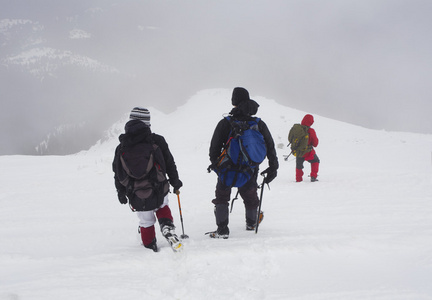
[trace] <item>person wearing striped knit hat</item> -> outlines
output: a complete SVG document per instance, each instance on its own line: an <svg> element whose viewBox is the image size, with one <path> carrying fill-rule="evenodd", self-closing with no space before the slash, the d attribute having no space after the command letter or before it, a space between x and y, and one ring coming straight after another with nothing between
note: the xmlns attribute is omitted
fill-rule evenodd
<svg viewBox="0 0 432 300"><path fill-rule="evenodd" d="M145 124L150 127L150 113L147 108L136 107L131 111L130 115L130 119L133 120L141 120Z"/></svg>
<svg viewBox="0 0 432 300"><path fill-rule="evenodd" d="M140 107L135 107L130 114L130 119L125 125L125 133L119 136L120 144L117 146L113 163L113 170L115 174L115 186L117 190L118 198L121 204L129 204L132 210L136 212L139 219L139 230L144 247L151 249L156 252L158 251L157 243L154 224L158 221L163 235L168 241L175 251L180 250L182 245L174 231L175 228L171 211L169 205L168 196L169 186L165 179L163 192L159 192L163 195L156 201L151 201L144 197L139 196L140 191L136 189L136 185L137 179L132 180L132 184L128 180L128 174L124 172L125 149L135 149L141 146L145 149L150 148L142 144L153 145L147 153L137 150L131 156L131 169L139 168L139 162L145 160L145 155L149 156L149 153L154 153L154 165L158 162L158 169L162 170L169 183L173 188L174 193L179 194L179 190L183 185L179 177L175 161L173 156L164 137L154 133L150 129L150 113L148 109ZM146 167L142 167L139 172L145 171ZM157 150L152 150L156 146Z"/></svg>

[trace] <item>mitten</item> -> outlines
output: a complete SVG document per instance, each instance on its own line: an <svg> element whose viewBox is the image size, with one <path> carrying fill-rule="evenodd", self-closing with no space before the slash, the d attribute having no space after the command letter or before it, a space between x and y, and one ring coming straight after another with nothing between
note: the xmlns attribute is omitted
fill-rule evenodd
<svg viewBox="0 0 432 300"><path fill-rule="evenodd" d="M128 202L128 200L125 194L125 192L119 191L118 192L118 198L120 203L123 204L127 204Z"/></svg>
<svg viewBox="0 0 432 300"><path fill-rule="evenodd" d="M183 185L181 180L177 179L178 180L172 181L174 182L170 184L174 187L173 188L175 194L179 194L180 192L179 190Z"/></svg>

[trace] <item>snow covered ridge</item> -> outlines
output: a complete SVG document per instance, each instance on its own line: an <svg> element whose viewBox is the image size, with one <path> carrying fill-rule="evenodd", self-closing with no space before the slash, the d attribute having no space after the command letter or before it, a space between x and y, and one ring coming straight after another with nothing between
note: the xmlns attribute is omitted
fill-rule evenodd
<svg viewBox="0 0 432 300"><path fill-rule="evenodd" d="M37 22L34 22L30 20L24 19L1 19L0 22L0 33L4 34L8 32L7 31L16 26L29 25L31 25L33 30L35 31L42 30L44 27Z"/></svg>
<svg viewBox="0 0 432 300"><path fill-rule="evenodd" d="M74 29L70 31L69 36L72 39L86 39L91 38L91 34L83 30L78 29Z"/></svg>
<svg viewBox="0 0 432 300"><path fill-rule="evenodd" d="M109 65L103 63L94 58L78 54L68 50L63 50L59 47L46 46L47 38L44 34L44 26L31 20L17 19L2 19L0 22L0 35L3 35L4 40L0 46L5 47L0 58L2 64L21 67L38 79L42 79L47 76L55 76L55 71L67 66L74 66L95 72L110 73L119 73L118 69ZM67 32L69 40L90 39L92 35L88 32L78 28L74 28Z"/></svg>
<svg viewBox="0 0 432 300"><path fill-rule="evenodd" d="M35 149L38 154L43 155L49 153L50 149L50 144L52 141L52 139L56 139L56 142L61 144L66 138L67 140L74 139L79 139L79 134L75 133L85 126L85 121L75 125L70 124L62 125L56 128L53 133L48 134L45 140L40 143ZM61 145L56 145L57 147L61 147Z"/></svg>
<svg viewBox="0 0 432 300"><path fill-rule="evenodd" d="M42 47L40 48L34 48L14 56L10 56L4 59L3 62L13 65L17 65L25 67L30 73L39 78L42 78L51 72L53 72L63 66L77 66L86 68L94 71L112 73L120 73L117 69L111 66L102 63L94 59L84 56L72 53L71 51L60 50L48 47Z"/></svg>
<svg viewBox="0 0 432 300"><path fill-rule="evenodd" d="M288 142L287 138L289 130L294 123L300 123L305 113L312 113L315 118L314 128L316 128L320 142L318 149L318 155L321 149L328 151L328 155L338 159L349 161L353 159L351 153L345 149L347 145L355 145L363 156L368 156L370 161L374 161L378 166L387 163L394 166L393 162L382 160L386 151L399 152L400 157L404 157L412 149L416 149L417 154L431 165L431 147L421 146L424 141L428 141L432 146L432 135L403 132L391 132L380 130L374 130L327 118L317 115L312 112L305 112L281 105L274 100L251 94L251 98L257 101L260 105L257 115L266 123L272 134L280 159L289 153L287 146ZM176 148L187 148L202 149L205 164L208 160L207 153L211 137L217 122L231 110L231 96L232 90L226 89L209 89L199 91L175 111L169 114L165 114L150 106L152 130L165 136L171 147ZM118 135L122 132L129 112L125 112L125 117L107 130L105 136L94 146L92 151L105 151L112 152L118 143ZM376 150L376 145L384 144L385 150ZM177 124L174 128L166 129L166 124L173 124ZM400 164L405 164L408 160L403 160Z"/></svg>

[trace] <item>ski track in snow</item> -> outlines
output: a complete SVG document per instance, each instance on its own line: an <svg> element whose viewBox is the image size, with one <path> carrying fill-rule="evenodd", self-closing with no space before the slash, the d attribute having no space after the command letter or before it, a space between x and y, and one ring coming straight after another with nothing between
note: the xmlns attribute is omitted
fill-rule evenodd
<svg viewBox="0 0 432 300"><path fill-rule="evenodd" d="M25 299L180 299L332 299L432 299L430 280L432 276L432 218L431 135L375 131L316 116L314 126L320 139L317 153L321 159L319 183L308 182L309 163L305 163L304 183L294 183L295 160L283 161L283 155L287 154L286 137L291 125L300 121L305 113L284 107L262 97L253 97L261 106L258 114L269 126L276 143L285 145L277 149L280 162L278 177L265 189L262 208L266 216L257 233L244 231L244 208L241 198L236 201L230 217L231 234L229 240L212 240L203 233L215 229L212 200L216 174L207 174L209 142L215 126L225 112L229 111L230 90L208 90L200 92L174 113L167 115L152 109L152 131L165 136L175 157L184 186L180 194L185 231L191 238L184 240L185 250L181 253L174 253L158 231L157 236L161 252L155 253L141 247L137 232L138 220L127 206L120 205L116 197L111 166L114 151L124 120L113 126L108 134L111 138L79 154L67 156L0 156L1 173L0 204L0 300ZM176 197L171 194L170 203L178 233L182 234ZM198 114L195 107L202 107L204 101L208 115ZM172 120L182 120L178 127L173 129Z"/></svg>

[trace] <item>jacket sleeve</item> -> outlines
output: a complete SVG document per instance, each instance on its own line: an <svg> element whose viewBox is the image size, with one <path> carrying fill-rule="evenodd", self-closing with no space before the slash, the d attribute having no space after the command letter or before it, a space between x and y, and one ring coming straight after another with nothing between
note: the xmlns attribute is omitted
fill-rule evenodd
<svg viewBox="0 0 432 300"><path fill-rule="evenodd" d="M313 128L309 128L309 144L313 146L313 147L317 147L319 142L319 141L316 134L315 130Z"/></svg>
<svg viewBox="0 0 432 300"><path fill-rule="evenodd" d="M228 120L224 119L222 119L217 125L215 129L211 140L209 152L209 157L212 164L214 164L221 153L230 133L230 124Z"/></svg>
<svg viewBox="0 0 432 300"><path fill-rule="evenodd" d="M170 184L173 186L178 186L179 180L179 176L176 165L174 159L174 158L170 151L167 143L164 137L161 136L156 134L153 134L153 138L155 143L159 146L162 152L165 161L166 167L166 172L168 176Z"/></svg>
<svg viewBox="0 0 432 300"><path fill-rule="evenodd" d="M126 193L126 187L124 186L120 183L119 174L117 174L118 166L119 163L120 165L120 145L116 148L115 152L114 161L113 159L112 167L114 174L114 182L117 192L124 193Z"/></svg>
<svg viewBox="0 0 432 300"><path fill-rule="evenodd" d="M258 122L259 129L264 138L266 144L267 150L267 156L270 169L271 168L275 170L277 170L279 166L278 160L275 147L274 141L268 128L264 121L260 120L259 124Z"/></svg>

